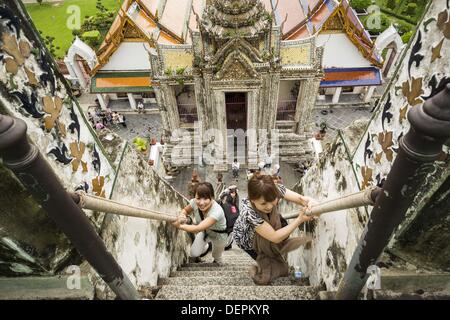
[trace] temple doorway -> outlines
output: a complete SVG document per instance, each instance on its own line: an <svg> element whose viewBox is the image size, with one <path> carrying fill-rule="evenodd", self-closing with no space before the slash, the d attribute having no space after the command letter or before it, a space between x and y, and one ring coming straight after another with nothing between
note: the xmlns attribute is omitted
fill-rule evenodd
<svg viewBox="0 0 450 320"><path fill-rule="evenodd" d="M229 92L225 94L226 116L228 133L227 134L227 143L228 163L231 164L236 157L242 165L246 162L247 139L246 135L247 125L247 92Z"/></svg>

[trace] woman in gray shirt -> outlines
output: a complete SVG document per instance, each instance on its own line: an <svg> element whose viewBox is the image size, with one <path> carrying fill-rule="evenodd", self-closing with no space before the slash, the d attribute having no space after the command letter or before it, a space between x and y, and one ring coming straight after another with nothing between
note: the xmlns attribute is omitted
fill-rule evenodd
<svg viewBox="0 0 450 320"><path fill-rule="evenodd" d="M212 254L215 263L222 263L222 254L227 243L226 220L224 212L222 208L214 199L214 190L212 185L207 182L202 182L197 185L195 191L195 198L191 200L189 205L182 210L178 220L172 224L177 228L192 233L196 233L195 239L191 247L190 255L194 258L199 257L203 252L207 241L212 241ZM193 213L195 225L180 224L184 221Z"/></svg>

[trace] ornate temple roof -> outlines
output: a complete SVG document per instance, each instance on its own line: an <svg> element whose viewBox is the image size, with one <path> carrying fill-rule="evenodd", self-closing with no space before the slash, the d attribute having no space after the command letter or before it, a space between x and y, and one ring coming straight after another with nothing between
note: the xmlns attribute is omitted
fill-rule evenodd
<svg viewBox="0 0 450 320"><path fill-rule="evenodd" d="M347 86L351 87L356 86L376 86L381 85L382 81L380 72L377 68L371 67L366 68L333 68L324 70L325 76L321 83L321 88L334 87L343 87Z"/></svg>
<svg viewBox="0 0 450 320"><path fill-rule="evenodd" d="M139 35L133 36L151 43L155 42L165 44L187 44L191 42L188 30L198 30L200 21L209 20L210 22L200 26L209 33L226 37L230 30L240 28L247 33L256 34L267 28L267 23L271 21L275 25L282 27L283 40L297 40L307 38L320 32L332 29L332 25L339 25L358 48L365 58L379 68L382 64L382 59L374 49L374 45L369 35L346 0L339 1L334 0L168 0L124 0L121 8L103 43L97 53L99 64L93 69L93 75L104 65L126 36L128 28L133 27L137 29Z"/></svg>

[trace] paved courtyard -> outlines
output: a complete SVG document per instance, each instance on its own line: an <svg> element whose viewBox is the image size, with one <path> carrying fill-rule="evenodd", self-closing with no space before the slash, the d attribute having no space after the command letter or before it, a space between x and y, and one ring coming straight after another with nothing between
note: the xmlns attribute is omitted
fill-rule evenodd
<svg viewBox="0 0 450 320"><path fill-rule="evenodd" d="M348 126L356 120L369 120L372 115L372 109L368 107L346 106L338 106L340 107L317 108L313 111L312 120L317 130L324 121L328 127L326 138L323 143L331 142L336 135L338 129L343 129ZM148 139L155 138L160 141L163 133L162 120L160 114L154 111L148 112L144 114L138 114L131 111L125 113L127 128L120 125L114 125L110 127L117 134L131 143L136 137L140 137ZM193 167L187 169L171 182L182 193L187 193L186 182L190 180ZM292 186L300 177L294 169L287 164L281 171L281 176L287 180L285 185ZM216 183L217 179L216 173L211 172L205 172L206 168L196 168L203 179ZM95 104L95 95L83 95L79 101L85 111L87 107ZM121 109L125 110L129 107L125 100L121 103L117 101L114 105L114 109ZM246 182L245 170L241 170L241 175L238 182L239 187L243 188ZM230 174L224 174L224 182L228 185L233 182Z"/></svg>
<svg viewBox="0 0 450 320"><path fill-rule="evenodd" d="M158 113L155 106L149 104L144 107L152 110L145 114L138 114L132 111L127 100L120 100L118 101L111 101L110 106L113 111L117 110L121 112L126 109L125 115L127 124L127 129L120 126L116 126L112 129L128 141L132 141L136 136L145 137L155 137L160 140L163 130L161 121L161 117ZM362 107L348 105L350 106L326 107L317 108L313 111L312 120L315 124L315 128L319 129L321 123L324 122L327 124L327 129L328 137L331 138L336 135L338 129L343 129L356 120L361 119L369 120L372 115L372 108L366 106ZM94 105L95 95L86 94L79 98L79 103L84 106L85 111L88 105Z"/></svg>
<svg viewBox="0 0 450 320"><path fill-rule="evenodd" d="M121 125L114 125L111 129L121 137L132 143L133 139L137 137L147 138L151 138L155 137L159 141L161 140L161 136L163 131L162 124L162 120L160 114L127 114L125 115L127 127L126 128Z"/></svg>
<svg viewBox="0 0 450 320"><path fill-rule="evenodd" d="M372 115L372 109L365 107L338 107L340 108L326 109L321 110L317 109L314 110L313 119L317 129L319 129L322 122L325 122L328 128L327 133L330 137L334 137L337 133L337 129L343 129L350 125L356 120L369 120Z"/></svg>

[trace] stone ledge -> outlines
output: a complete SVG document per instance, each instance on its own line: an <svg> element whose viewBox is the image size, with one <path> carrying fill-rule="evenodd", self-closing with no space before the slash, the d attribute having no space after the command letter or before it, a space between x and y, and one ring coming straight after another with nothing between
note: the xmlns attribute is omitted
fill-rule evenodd
<svg viewBox="0 0 450 320"><path fill-rule="evenodd" d="M71 290L67 288L67 283L69 276L56 276L52 277L32 277L10 278L0 278L0 300L94 300L94 288L86 276L82 276L80 280L80 289L75 289Z"/></svg>

